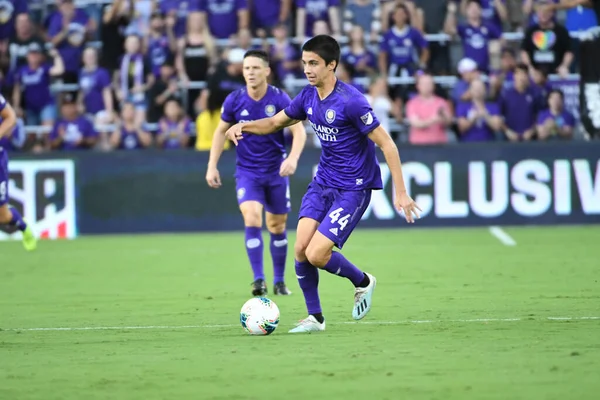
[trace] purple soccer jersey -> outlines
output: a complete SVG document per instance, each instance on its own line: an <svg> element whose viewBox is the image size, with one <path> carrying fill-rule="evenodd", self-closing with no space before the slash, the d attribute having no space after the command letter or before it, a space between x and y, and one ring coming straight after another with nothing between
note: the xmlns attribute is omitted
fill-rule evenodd
<svg viewBox="0 0 600 400"><path fill-rule="evenodd" d="M529 86L524 93L520 93L514 87L503 92L500 103L502 114L506 122L507 127L521 136L526 131L534 127L536 120L536 116L541 106L542 99L539 98L539 93L533 87Z"/></svg>
<svg viewBox="0 0 600 400"><path fill-rule="evenodd" d="M489 25L494 29L501 32L502 30L502 21L494 5L494 0L481 0L482 14L482 20ZM501 0L502 3L506 3L506 0Z"/></svg>
<svg viewBox="0 0 600 400"><path fill-rule="evenodd" d="M316 87L306 86L285 110L287 117L297 120L308 120L321 143L322 151L316 175L302 201L299 218L306 217L320 221L319 231L341 248L359 221L370 201L371 189L382 189L381 173L375 150L375 145L367 136L380 125L367 100L356 88L338 80L332 93L323 100L319 98Z"/></svg>
<svg viewBox="0 0 600 400"><path fill-rule="evenodd" d="M467 132L461 133L460 140L464 142L491 141L495 140L495 132L488 125L483 118L479 118ZM476 111L475 106L469 102L463 102L458 105L456 111L456 117L470 119ZM487 111L490 116L501 116L500 108L497 103L486 103L485 106Z"/></svg>
<svg viewBox="0 0 600 400"><path fill-rule="evenodd" d="M160 77L160 67L166 63L168 59L172 54L171 50L169 46L169 41L167 35L163 35L158 37L151 36L149 37L147 54L148 62L150 66L151 70L155 77Z"/></svg>
<svg viewBox="0 0 600 400"><path fill-rule="evenodd" d="M44 64L35 69L32 69L27 65L20 67L16 73L16 80L20 85L23 92L25 110L32 110L37 112L41 110L46 106L54 103L50 90L50 74L49 72L51 68L49 64Z"/></svg>
<svg viewBox="0 0 600 400"><path fill-rule="evenodd" d="M56 122L49 136L52 141L58 138L61 130L65 131L61 148L62 150L73 150L82 148L81 143L82 139L99 136L95 130L91 122L86 117L80 116L73 120L69 120L61 119Z"/></svg>
<svg viewBox="0 0 600 400"><path fill-rule="evenodd" d="M0 207L8 203L9 194L8 181L9 177L8 168L8 157L6 149L0 144ZM0 94L0 112L4 110L7 105L6 99Z"/></svg>
<svg viewBox="0 0 600 400"><path fill-rule="evenodd" d="M139 149L143 148L143 147L135 130L131 131L127 130L125 127L121 127L120 130L121 134L121 138L118 147L119 149L130 150Z"/></svg>
<svg viewBox="0 0 600 400"><path fill-rule="evenodd" d="M28 12L27 0L0 0L0 40L3 40L11 38L15 32L14 22L15 24L15 17L19 14Z"/></svg>
<svg viewBox="0 0 600 400"><path fill-rule="evenodd" d="M264 205L267 211L276 214L287 214L290 210L289 178L279 176L279 170L282 162L286 156L286 151L284 134L282 130L267 135L244 135L244 139L236 147L237 160L236 165L236 184L238 203L251 200L258 201ZM223 121L231 124L270 117L285 109L291 102L289 96L283 91L269 84L265 96L258 101L250 98L245 87L237 90L228 95L223 105L221 117Z"/></svg>
<svg viewBox="0 0 600 400"><path fill-rule="evenodd" d="M365 77L367 74L363 71L358 71L355 66L358 64L363 63L368 67L372 68L373 70L377 70L377 57L374 53L367 49L366 51L361 54L352 53L350 47L345 47L347 48L342 49L341 57L341 61L355 68L353 75L353 77Z"/></svg>
<svg viewBox="0 0 600 400"><path fill-rule="evenodd" d="M421 50L428 47L428 42L420 32L409 26L401 30L395 27L393 27L382 36L380 42L380 50L388 53L388 64L406 68L412 73L413 66L416 62L418 58L417 50ZM390 76L398 75L397 71L390 71Z"/></svg>
<svg viewBox="0 0 600 400"><path fill-rule="evenodd" d="M313 36L313 27L315 22L321 20L325 21L329 23L329 7L340 7L340 0L296 0L295 2L297 8L304 8L306 12L305 31L305 36L309 37Z"/></svg>
<svg viewBox="0 0 600 400"><path fill-rule="evenodd" d="M539 113L537 120L537 124L541 125L545 124L548 120L553 120L557 128L560 129L564 127L574 127L576 123L573 115L565 110L556 115L554 115L549 109L543 111ZM557 138L556 133L554 132L551 138Z"/></svg>
<svg viewBox="0 0 600 400"><path fill-rule="evenodd" d="M493 25L484 22L481 26L477 27L466 24L458 26L458 33L463 43L464 57L470 58L476 62L480 71L487 72L489 68L489 54L488 45L490 40L501 38L501 30L498 29Z"/></svg>
<svg viewBox="0 0 600 400"><path fill-rule="evenodd" d="M106 69L102 68L98 68L94 70L90 70L82 69L79 75L79 84L84 97L83 98L86 113L95 114L106 109L102 93L105 88L110 87L111 83L110 75Z"/></svg>
<svg viewBox="0 0 600 400"><path fill-rule="evenodd" d="M238 11L248 9L247 0L205 0L206 4L208 23L210 32L215 38L220 39L228 38L233 34L238 33Z"/></svg>
<svg viewBox="0 0 600 400"><path fill-rule="evenodd" d="M279 21L279 16L281 11L282 1L280 0L252 0L250 4L251 8L251 21L255 28L260 28L269 29L275 26Z"/></svg>
<svg viewBox="0 0 600 400"><path fill-rule="evenodd" d="M86 27L89 21L89 18L86 12L80 9L75 9L75 15L68 25L68 33L65 40L60 43L57 48L64 62L66 72L78 72L81 64L81 60L86 38ZM56 11L49 17L48 24L48 35L53 38L63 30L63 16L60 12Z"/></svg>
<svg viewBox="0 0 600 400"><path fill-rule="evenodd" d="M164 117L159 124L159 135L166 135L167 138L162 145L163 149L178 149L183 148L180 141L181 135L181 131L183 128L183 134L189 137L192 132L192 127L191 122L187 117L182 121L177 122L171 121Z"/></svg>

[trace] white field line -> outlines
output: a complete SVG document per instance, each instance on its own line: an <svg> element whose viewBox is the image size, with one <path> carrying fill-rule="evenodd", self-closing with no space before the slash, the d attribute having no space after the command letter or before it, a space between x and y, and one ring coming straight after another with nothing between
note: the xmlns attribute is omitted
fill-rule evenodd
<svg viewBox="0 0 600 400"><path fill-rule="evenodd" d="M117 330L173 330L196 329L209 329L232 328L239 327L239 324L223 324L221 325L159 325L137 326L99 326L77 327L45 327L23 328L0 328L0 332L21 332L34 331L38 332L51 331L94 331ZM333 323L333 325L359 325L363 324L370 325L402 325L425 324L452 323L479 323L498 322L496 323L527 321L532 320L529 318L485 318L465 319L443 320L415 320L393 321L350 321ZM585 316L581 317L549 317L533 318L533 320L542 321L579 321L600 320L600 316Z"/></svg>
<svg viewBox="0 0 600 400"><path fill-rule="evenodd" d="M490 226L489 229L490 233L495 237L503 244L506 246L516 246L516 241L507 233L501 228L497 226Z"/></svg>

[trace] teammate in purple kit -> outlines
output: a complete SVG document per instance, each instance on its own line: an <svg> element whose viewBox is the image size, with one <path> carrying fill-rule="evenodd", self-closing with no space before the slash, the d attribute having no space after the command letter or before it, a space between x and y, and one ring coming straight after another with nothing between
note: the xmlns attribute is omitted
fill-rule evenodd
<svg viewBox="0 0 600 400"><path fill-rule="evenodd" d="M321 142L322 149L321 158L315 178L309 185L300 208L295 247L295 269L305 300L309 315L289 333L299 333L325 330L325 320L323 316L318 291L319 275L318 268L349 279L355 287L353 318L359 320L369 312L376 283L375 276L363 272L346 259L340 252L332 252L334 246L341 249L358 223L369 204L372 190L382 189L381 173L375 151L375 144L381 148L392 175L395 188L395 207L405 212L406 221L414 222L413 214L418 217L419 208L406 191L397 147L391 137L381 126L364 96L355 88L336 79L335 73L340 57L340 47L335 39L326 35L317 35L303 45L302 63L309 83L285 110L272 117L250 122L241 122L230 128L225 135L236 144L242 146L245 140L255 140L255 135L266 135L307 118Z"/></svg>
<svg viewBox="0 0 600 400"><path fill-rule="evenodd" d="M7 225L11 228L15 228L23 233L23 245L27 251L35 250L37 246L36 239L30 227L24 221L22 217L17 210L8 206L9 194L8 190L9 188L8 181L9 177L8 168L8 157L6 149L3 146L2 139L12 134L13 128L15 127L17 120L15 112L2 95L0 95L0 116L1 120L0 125L0 225Z"/></svg>
<svg viewBox="0 0 600 400"><path fill-rule="evenodd" d="M273 130L274 134L267 136L252 136L237 147L236 180L236 187L239 206L244 219L246 248L254 276L251 293L256 296L263 296L267 294L267 288L263 267L262 218L263 207L266 212L266 225L271 237L270 246L274 269L274 295L291 295L284 281L285 264L287 256L287 238L286 229L287 215L290 209L289 176L295 172L298 160L306 142L306 133L302 124L288 124L293 135L293 141L290 153L287 157L283 129ZM247 86L237 90L228 95L223 105L220 121L213 140L206 177L208 185L213 188L221 187L221 180L217 165L225 144L225 133L234 123L241 123L273 116L289 106L291 100L285 92L267 83L267 78L270 74L269 59L266 52L259 50L251 50L245 53L243 63L243 73Z"/></svg>

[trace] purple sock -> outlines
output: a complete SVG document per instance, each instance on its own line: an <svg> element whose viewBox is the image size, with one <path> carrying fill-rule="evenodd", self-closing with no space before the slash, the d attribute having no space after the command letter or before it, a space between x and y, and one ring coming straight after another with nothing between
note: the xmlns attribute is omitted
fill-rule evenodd
<svg viewBox="0 0 600 400"><path fill-rule="evenodd" d="M284 281L285 264L286 264L288 242L286 232L279 234L271 234L270 249L271 254L273 262L274 274L274 284Z"/></svg>
<svg viewBox="0 0 600 400"><path fill-rule="evenodd" d="M295 260L295 269L300 288L302 289L309 316L312 315L322 313L318 291L319 275L318 269L306 261L302 262Z"/></svg>
<svg viewBox="0 0 600 400"><path fill-rule="evenodd" d="M10 226L14 226L21 231L25 231L26 227L27 229L27 224L24 222L22 217L18 211L14 208L10 208L10 210L9 210L12 214L12 218L10 222L9 223Z"/></svg>
<svg viewBox="0 0 600 400"><path fill-rule="evenodd" d="M257 227L245 227L245 243L248 256L254 276L254 280L260 279L264 279L263 262L263 245L261 228Z"/></svg>
<svg viewBox="0 0 600 400"><path fill-rule="evenodd" d="M336 275L347 278L356 286L360 285L364 277L364 273L344 257L341 253L334 251L329 261L325 266L324 269L329 272Z"/></svg>

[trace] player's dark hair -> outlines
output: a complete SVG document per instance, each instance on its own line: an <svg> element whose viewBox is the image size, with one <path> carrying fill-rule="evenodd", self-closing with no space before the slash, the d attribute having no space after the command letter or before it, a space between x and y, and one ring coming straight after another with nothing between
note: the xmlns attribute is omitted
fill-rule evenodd
<svg viewBox="0 0 600 400"><path fill-rule="evenodd" d="M317 35L306 42L302 47L302 51L311 52L315 53L324 60L326 65L328 65L333 61L337 62L334 68L334 72L339 64L341 50L338 42L332 37L328 35Z"/></svg>
<svg viewBox="0 0 600 400"><path fill-rule="evenodd" d="M262 60L268 65L269 63L269 57L268 55L265 51L261 50L250 50L245 53L244 58L244 59L248 57L253 57L258 58Z"/></svg>

